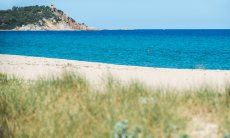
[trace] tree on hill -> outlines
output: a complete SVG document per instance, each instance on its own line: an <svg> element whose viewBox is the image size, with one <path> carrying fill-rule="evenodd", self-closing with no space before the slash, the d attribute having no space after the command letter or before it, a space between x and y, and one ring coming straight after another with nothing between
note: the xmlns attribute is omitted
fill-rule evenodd
<svg viewBox="0 0 230 138"><path fill-rule="evenodd" d="M40 22L43 18L48 19L54 18L52 19L56 20L56 22L60 21L60 17L59 19L51 10L49 6L41 6L36 5L36 6L18 7L15 6L8 10L0 10L0 29L13 29L19 26L30 24L35 24ZM63 11L59 10L57 11L61 14L65 13Z"/></svg>

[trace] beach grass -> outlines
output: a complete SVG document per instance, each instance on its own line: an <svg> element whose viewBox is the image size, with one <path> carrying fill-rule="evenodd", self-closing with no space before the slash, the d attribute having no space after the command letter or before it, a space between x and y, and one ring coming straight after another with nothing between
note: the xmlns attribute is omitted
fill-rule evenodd
<svg viewBox="0 0 230 138"><path fill-rule="evenodd" d="M0 137L20 137L25 138L29 137L58 138L68 137L91 138L107 138L111 137L120 138L126 137L131 138L145 137L149 138L156 137L176 137L180 138L193 137L199 135L219 137L230 137L230 84L223 93L217 90L213 90L205 87L198 90L187 90L183 92L177 92L173 90L161 88L154 89L146 87L140 83L136 82L124 85L109 76L102 89L95 90L82 75L70 73L64 73L60 77L47 79L41 78L34 81L23 80L15 77L0 74Z"/></svg>

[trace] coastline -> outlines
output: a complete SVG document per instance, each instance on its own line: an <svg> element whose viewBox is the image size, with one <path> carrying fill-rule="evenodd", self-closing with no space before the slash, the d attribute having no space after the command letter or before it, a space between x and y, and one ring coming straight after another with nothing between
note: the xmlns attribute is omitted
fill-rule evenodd
<svg viewBox="0 0 230 138"><path fill-rule="evenodd" d="M60 30L0 30L0 32L39 32L52 31L98 31L96 30L64 30L58 29Z"/></svg>
<svg viewBox="0 0 230 138"><path fill-rule="evenodd" d="M214 89L223 89L225 85L230 84L230 70L212 70L190 69L180 69L162 68L144 67L134 66L118 65L102 63L71 60L48 58L38 57L22 56L14 55L0 54L0 73L5 73L9 75L13 75L25 79L30 80L34 80L40 77L53 77L57 76L66 71L78 73L86 77L93 86L98 87L106 80L108 76L112 76L114 79L118 80L123 83L129 83L134 81L138 81L147 86L157 88L168 88L178 90L192 89L196 89L207 86Z"/></svg>

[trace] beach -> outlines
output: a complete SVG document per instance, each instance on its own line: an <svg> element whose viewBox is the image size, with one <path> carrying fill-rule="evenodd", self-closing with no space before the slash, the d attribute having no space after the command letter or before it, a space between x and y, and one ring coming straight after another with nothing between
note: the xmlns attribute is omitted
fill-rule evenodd
<svg viewBox="0 0 230 138"><path fill-rule="evenodd" d="M207 1L149 1L97 1L97 3L89 1L54 1L50 2L32 1L10 2L5 0L0 6L0 138L24 137L66 138L230 138L230 31L229 0Z"/></svg>
<svg viewBox="0 0 230 138"><path fill-rule="evenodd" d="M61 74L65 72L71 72L78 73L84 76L89 80L90 84L96 87L100 87L103 83L108 77L112 77L122 83L130 83L136 81L140 82L145 85L149 87L158 88L168 88L177 90L194 89L202 88L207 86L207 87L220 90L225 88L225 85L229 84L230 80L230 70L214 70L192 69L177 69L159 68L147 67L129 66L108 64L92 62L77 61L73 60L58 59L38 57L21 56L15 55L0 54L0 72L8 75L12 75L28 80L35 80L42 77L56 77Z"/></svg>

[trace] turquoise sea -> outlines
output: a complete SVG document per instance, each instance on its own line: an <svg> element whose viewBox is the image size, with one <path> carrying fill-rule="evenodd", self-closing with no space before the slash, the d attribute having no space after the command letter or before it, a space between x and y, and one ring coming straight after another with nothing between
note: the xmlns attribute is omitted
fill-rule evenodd
<svg viewBox="0 0 230 138"><path fill-rule="evenodd" d="M116 64L153 67L172 68L185 68L192 69L197 68L230 70L230 30L126 30L106 31L36 31L38 32L30 31L24 31L20 32L12 31L0 31L0 54L8 54L32 56L56 58L77 60L84 61L99 62Z"/></svg>

